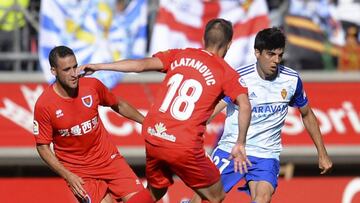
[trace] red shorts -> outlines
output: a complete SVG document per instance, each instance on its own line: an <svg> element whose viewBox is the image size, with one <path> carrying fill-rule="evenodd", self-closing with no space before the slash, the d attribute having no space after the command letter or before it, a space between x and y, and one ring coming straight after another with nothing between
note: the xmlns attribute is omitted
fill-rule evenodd
<svg viewBox="0 0 360 203"><path fill-rule="evenodd" d="M141 182L126 162L124 158L119 156L113 160L109 166L105 167L94 177L82 177L85 182L84 186L83 186L92 202L100 202L104 198L107 193L110 193L114 199L118 200L126 196L131 193L143 190L144 188Z"/></svg>
<svg viewBox="0 0 360 203"><path fill-rule="evenodd" d="M180 177L183 182L188 186L192 188L204 188L210 186L219 181L220 177L219 171L206 153L204 149L175 148L170 148L155 146L147 142L146 143L146 175L148 183L153 187L158 188L162 188L169 187L173 182L172 176L175 174Z"/></svg>

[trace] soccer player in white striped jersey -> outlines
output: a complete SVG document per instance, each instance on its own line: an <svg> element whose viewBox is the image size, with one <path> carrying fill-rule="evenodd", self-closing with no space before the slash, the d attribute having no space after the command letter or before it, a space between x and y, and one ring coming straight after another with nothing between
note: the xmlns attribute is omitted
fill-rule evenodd
<svg viewBox="0 0 360 203"><path fill-rule="evenodd" d="M316 118L308 102L303 86L302 82L297 72L287 67L280 65L284 51L285 45L285 37L279 28L268 28L259 32L255 39L255 55L257 59L256 63L238 68L237 71L240 75L240 79L243 85L248 87L248 94L252 109L252 114L251 121L246 140L246 153L252 165L248 167L248 171L243 173L235 172L233 161L228 159L232 148L236 143L238 132L237 106L226 97L218 104L212 116L214 116L227 106L226 117L223 134L212 154L212 159L219 169L221 174L222 182L224 186L225 192L229 192L241 179L245 178L247 184L242 189L250 194L252 203L265 203L270 202L273 194L277 186L279 171L279 158L282 147L280 134L285 121L289 106L297 107L301 114L304 125L315 145L318 153L319 167L322 174L328 173L332 167L332 162L329 157L325 148ZM194 197L191 202L197 202L198 197Z"/></svg>

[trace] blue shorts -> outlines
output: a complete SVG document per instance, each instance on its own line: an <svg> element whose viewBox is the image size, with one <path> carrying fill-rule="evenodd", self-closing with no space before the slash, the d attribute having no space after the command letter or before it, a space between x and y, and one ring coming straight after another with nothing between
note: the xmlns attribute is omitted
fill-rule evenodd
<svg viewBox="0 0 360 203"><path fill-rule="evenodd" d="M280 164L277 159L269 158L260 158L252 156L248 156L248 158L252 164L252 166L248 168L248 173L244 174L240 174L239 172L234 172L234 161L227 160L231 154L216 147L212 155L212 160L219 170L221 175L221 179L224 187L225 192L227 193L243 178L245 178L246 182L255 181L264 181L268 182L272 185L275 190L278 184L278 180ZM240 188L239 190L244 191L250 194L250 190L249 189L248 184L244 185L246 186Z"/></svg>

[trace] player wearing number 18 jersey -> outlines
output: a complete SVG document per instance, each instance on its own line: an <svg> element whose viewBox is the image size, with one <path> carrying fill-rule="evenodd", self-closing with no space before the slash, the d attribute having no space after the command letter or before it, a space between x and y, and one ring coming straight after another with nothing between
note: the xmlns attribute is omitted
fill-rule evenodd
<svg viewBox="0 0 360 203"><path fill-rule="evenodd" d="M207 121L217 103L224 94L228 96L239 105L239 135L238 144L233 148L232 155L236 164L235 169L247 170L247 162L244 145L247 130L250 120L250 105L247 95L247 89L240 85L239 76L223 59L230 45L233 33L231 23L222 19L215 19L208 22L204 34L205 49L195 49L191 48L170 50L154 54L152 58L136 60L125 60L107 64L91 64L80 67L86 74L98 70L114 70L128 72L132 71L139 72L149 70L157 70L167 73L157 93L155 101L144 120L142 132L146 140L146 174L150 190L156 199L160 199L164 195L168 188L173 182L172 176L176 174L190 187L201 196L203 202L222 202L224 195L218 171L207 155L203 147L203 135Z"/></svg>
<svg viewBox="0 0 360 203"><path fill-rule="evenodd" d="M160 59L164 67L162 71L167 73L156 96L155 102L144 121L143 125L143 129L146 141L153 145L172 148L203 148L203 134L205 130L205 125L215 106L214 102L218 101L220 97L219 93L230 94L233 101L240 93L247 93L247 89L240 86L235 71L226 64L222 58L212 53L202 49L186 48L188 49L176 49L157 53L153 56Z"/></svg>

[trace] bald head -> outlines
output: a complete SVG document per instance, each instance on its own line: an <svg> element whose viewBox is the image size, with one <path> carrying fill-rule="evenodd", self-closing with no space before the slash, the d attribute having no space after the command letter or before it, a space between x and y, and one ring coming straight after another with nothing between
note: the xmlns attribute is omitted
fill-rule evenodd
<svg viewBox="0 0 360 203"><path fill-rule="evenodd" d="M223 19L217 18L209 21L206 26L204 36L205 48L210 48L220 49L224 48L231 42L233 34L232 24L228 21Z"/></svg>

